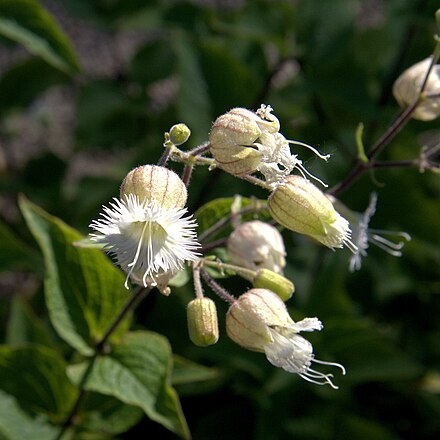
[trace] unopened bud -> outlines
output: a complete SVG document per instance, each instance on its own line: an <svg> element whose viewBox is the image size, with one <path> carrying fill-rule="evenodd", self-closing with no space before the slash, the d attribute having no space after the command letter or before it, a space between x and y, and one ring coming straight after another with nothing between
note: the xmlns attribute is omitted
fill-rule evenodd
<svg viewBox="0 0 440 440"><path fill-rule="evenodd" d="M426 59L412 66L403 72L394 83L393 88L393 95L401 107L405 108L411 106L416 101L418 97L427 72L431 63L431 57ZM413 118L424 121L430 121L440 116L440 65L433 66L424 90L425 97L420 102L412 114Z"/></svg>
<svg viewBox="0 0 440 440"><path fill-rule="evenodd" d="M257 270L261 268L265 268L281 274L286 263L285 258L286 254L282 236L275 227L267 223L258 220L254 220L238 225L228 239L227 248L232 263L252 270Z"/></svg>
<svg viewBox="0 0 440 440"><path fill-rule="evenodd" d="M356 247L350 240L351 233L348 221L341 216L334 208L331 202L325 195L325 194L309 181L303 177L291 175L286 178L283 183L279 184L269 197L268 202L269 211L274 219L279 223L290 230L303 234L308 235L330 248L341 248L345 244L350 250L355 251Z"/></svg>
<svg viewBox="0 0 440 440"><path fill-rule="evenodd" d="M226 318L226 330L229 337L235 342L245 348L253 351L264 352L264 347L273 341L269 328L272 326L289 327L293 322L289 315L285 305L281 298L271 291L267 289L254 288L249 290L238 298L236 302L232 304L227 313Z"/></svg>
<svg viewBox="0 0 440 440"><path fill-rule="evenodd" d="M219 333L218 327L217 312L215 304L211 299L204 297L192 300L187 307L187 317L189 336L191 340L195 345L203 347L209 346L214 344L218 341Z"/></svg>
<svg viewBox="0 0 440 440"><path fill-rule="evenodd" d="M122 200L131 193L138 197L140 202L147 200L155 200L157 204L166 208L184 208L187 198L187 190L185 185L178 175L172 171L164 167L153 165L144 165L136 168L129 172L123 181L120 190L120 196Z"/></svg>
<svg viewBox="0 0 440 440"><path fill-rule="evenodd" d="M180 123L172 126L169 133L169 141L173 144L177 146L182 144L186 142L190 136L191 132L189 128L186 124L182 123Z"/></svg>
<svg viewBox="0 0 440 440"><path fill-rule="evenodd" d="M275 293L284 301L290 299L295 290L294 284L288 279L280 274L267 269L259 269L253 281L253 286L256 288L261 288L268 289Z"/></svg>

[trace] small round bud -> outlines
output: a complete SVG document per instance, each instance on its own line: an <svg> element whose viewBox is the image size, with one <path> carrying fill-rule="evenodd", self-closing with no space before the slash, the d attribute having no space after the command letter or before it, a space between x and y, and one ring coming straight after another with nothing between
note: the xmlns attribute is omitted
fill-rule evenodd
<svg viewBox="0 0 440 440"><path fill-rule="evenodd" d="M261 268L265 268L275 272L281 274L286 263L285 258L286 253L282 237L278 230L273 226L258 220L242 223L233 231L228 239L227 248L232 263L252 270L257 270Z"/></svg>
<svg viewBox="0 0 440 440"><path fill-rule="evenodd" d="M264 268L259 270L253 280L253 286L256 288L261 288L268 289L275 293L284 301L290 299L295 289L294 284L288 279L280 274Z"/></svg>
<svg viewBox="0 0 440 440"><path fill-rule="evenodd" d="M190 136L191 132L189 128L186 124L182 123L180 123L172 126L169 133L169 141L173 144L177 146L182 144L186 142Z"/></svg>
<svg viewBox="0 0 440 440"><path fill-rule="evenodd" d="M220 168L234 175L241 175L250 174L257 170L261 158L261 154L253 145L258 138L262 133L257 123L260 118L253 112L243 108L235 108L218 118L214 123L209 135L210 149L212 155Z"/></svg>
<svg viewBox="0 0 440 440"><path fill-rule="evenodd" d="M211 299L205 297L192 300L187 307L187 317L189 336L191 340L195 345L203 347L213 345L218 341L219 335L217 315L217 312L215 304Z"/></svg>
<svg viewBox="0 0 440 440"><path fill-rule="evenodd" d="M291 175L286 177L284 181L275 188L268 200L268 204L269 210L273 218L279 223L290 230L303 234L308 235L330 248L340 248L345 244L353 251L357 249L350 240L351 233L348 221L343 218L334 208L331 202L325 195L325 194L309 181L303 177Z"/></svg>
<svg viewBox="0 0 440 440"><path fill-rule="evenodd" d="M269 328L273 326L287 327L291 326L293 322L289 315L285 305L281 298L271 291L266 289L253 288L249 290L238 298L236 302L232 304L227 313L226 318L226 330L229 337L235 342L245 348L252 351L263 352L266 345L272 342L272 337Z"/></svg>
<svg viewBox="0 0 440 440"><path fill-rule="evenodd" d="M423 81L431 63L431 57L426 59L412 66L403 72L394 83L393 88L393 95L401 107L405 108L410 106L415 102L418 97ZM413 118L424 121L430 121L440 116L440 81L440 65L433 66L424 90L425 97L418 105L412 115ZM428 95L438 95L431 97Z"/></svg>
<svg viewBox="0 0 440 440"><path fill-rule="evenodd" d="M140 202L153 199L161 206L168 208L184 208L187 198L187 190L184 183L176 173L164 167L153 165L144 165L136 168L129 172L123 181L120 190L120 198L123 199L131 193L138 197Z"/></svg>

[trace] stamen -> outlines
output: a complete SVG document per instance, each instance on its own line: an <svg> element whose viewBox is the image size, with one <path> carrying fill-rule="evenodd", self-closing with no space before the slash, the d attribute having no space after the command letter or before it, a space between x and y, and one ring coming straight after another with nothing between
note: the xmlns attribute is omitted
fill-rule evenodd
<svg viewBox="0 0 440 440"><path fill-rule="evenodd" d="M332 383L330 379L326 378L324 379L327 379L323 382L320 382L312 379L305 374L301 374L300 372L299 376L303 378L305 380L312 383L319 385L324 385L329 384L332 388L336 390L340 388L338 387Z"/></svg>
<svg viewBox="0 0 440 440"><path fill-rule="evenodd" d="M303 143L299 141L295 141L287 140L287 142L295 145L299 145L304 147L310 150L317 156L321 159L322 159L326 161L332 156L330 154L324 155L321 154L318 150L311 146L307 144Z"/></svg>
<svg viewBox="0 0 440 440"><path fill-rule="evenodd" d="M130 270L128 272L125 283L124 284L125 288L128 289L128 280L132 273L137 263L140 253L140 251L142 247L143 239L146 228L149 223L150 222L146 222L141 233L141 236L139 240L136 252L134 259L131 263L128 264L128 267L130 267Z"/></svg>
<svg viewBox="0 0 440 440"><path fill-rule="evenodd" d="M310 177L320 183L322 186L327 187L329 186L326 184L318 178L311 174L304 166L301 161L298 160L298 164L295 166L297 167L304 178L307 179L306 175Z"/></svg>
<svg viewBox="0 0 440 440"><path fill-rule="evenodd" d="M324 365L333 366L338 368L341 369L343 375L347 374L346 373L346 370L344 366L338 363L323 361L313 358L312 361L319 364Z"/></svg>
<svg viewBox="0 0 440 440"><path fill-rule="evenodd" d="M358 248L351 240L352 239L344 239L343 242L346 247L354 254L356 254L357 253L359 249Z"/></svg>

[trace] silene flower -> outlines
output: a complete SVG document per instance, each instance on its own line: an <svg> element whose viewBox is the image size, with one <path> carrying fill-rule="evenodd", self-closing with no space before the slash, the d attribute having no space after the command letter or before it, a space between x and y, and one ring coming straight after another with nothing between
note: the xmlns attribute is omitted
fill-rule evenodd
<svg viewBox="0 0 440 440"><path fill-rule="evenodd" d="M353 272L361 269L362 263L362 258L367 256L367 250L370 243L375 245L389 254L398 257L403 256L401 251L404 246L406 241L410 241L411 237L408 233L400 231L391 231L379 229L374 229L369 227L370 221L376 210L377 200L377 194L373 192L370 197L370 201L368 206L364 213L360 213L352 211L335 198L331 196L328 197L336 208L349 220L352 228L352 239L358 249L350 256L349 265L349 271ZM401 240L394 242L387 238L387 236L400 238Z"/></svg>
<svg viewBox="0 0 440 440"><path fill-rule="evenodd" d="M322 159L327 160L330 155L322 155L314 148L301 142L288 140L279 132L280 128L279 120L272 114L273 108L264 104L255 112L242 108L235 108L218 118L214 123L209 136L211 154L220 168L234 175L248 175L257 171L261 173L269 185L275 185L290 173L296 167L303 176L307 175L319 181L306 170L298 156L291 153L290 144L300 145L311 150Z"/></svg>
<svg viewBox="0 0 440 440"><path fill-rule="evenodd" d="M185 261L196 261L198 257L197 250L201 245L197 242L195 228L197 223L189 217L183 217L187 210L182 208L160 206L154 199L140 201L137 195L129 194L122 199L114 198L114 202L110 203L110 207L103 207L102 219L94 220L89 226L99 233L91 235L91 239L96 242L104 244L104 249L114 255L116 262L127 274L125 285L128 289L128 282L129 278L145 287L152 286L164 287L172 276L182 269Z"/></svg>
<svg viewBox="0 0 440 440"><path fill-rule="evenodd" d="M343 366L336 363L321 361L314 357L312 344L298 333L323 329L322 323L316 318L307 318L295 323L291 318L283 301L276 294L269 290L254 288L242 295L231 305L226 317L226 328L228 336L236 343L249 350L264 353L271 364L288 372L295 373L307 381L321 385L329 384L334 389L338 388L332 381L333 374L326 374L312 368L312 364L318 364L339 367L344 375L345 371Z"/></svg>
<svg viewBox="0 0 440 440"><path fill-rule="evenodd" d="M167 283L183 266L186 261L196 261L198 258L196 250L200 248L195 232L196 222L189 217L184 217L187 211L184 207L187 196L186 188L182 180L172 171L164 167L153 165L145 165L136 168L129 172L121 185L120 198L115 198L109 207L103 207L102 218L94 221L89 226L98 233L90 235L93 241L103 244L105 250L113 255L117 263L127 274L125 285L128 289L128 279L144 286L157 286L162 293L169 294Z"/></svg>

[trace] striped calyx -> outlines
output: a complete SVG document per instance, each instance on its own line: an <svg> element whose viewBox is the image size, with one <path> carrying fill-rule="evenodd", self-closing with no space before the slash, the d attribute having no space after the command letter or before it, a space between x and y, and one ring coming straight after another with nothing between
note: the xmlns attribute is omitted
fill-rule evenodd
<svg viewBox="0 0 440 440"><path fill-rule="evenodd" d="M209 136L210 148L211 153L218 166L228 173L235 175L243 175L250 174L256 171L261 161L261 154L254 145L255 141L258 139L262 132L258 124L262 119L252 111L242 108L235 108L227 113L217 118L213 125Z"/></svg>
<svg viewBox="0 0 440 440"><path fill-rule="evenodd" d="M140 202L153 200L160 206L166 208L183 208L187 200L187 190L184 183L176 173L164 167L153 165L144 165L131 170L127 175L123 181L120 190L120 197L122 201L130 194L137 196Z"/></svg>
<svg viewBox="0 0 440 440"><path fill-rule="evenodd" d="M305 178L296 175L292 175L287 177L283 183L277 186L268 199L268 205L271 215L278 223L291 230L300 233L310 235L320 235L325 233L324 222L331 222L335 220L335 211L331 202L318 188Z"/></svg>
<svg viewBox="0 0 440 440"><path fill-rule="evenodd" d="M341 248L345 245L353 252L357 252L357 248L351 241L351 231L348 221L337 212L326 195L308 180L300 176L291 175L286 177L284 181L277 186L268 199L268 205L271 215L277 222L290 230L303 234L308 235L331 249Z"/></svg>
<svg viewBox="0 0 440 440"><path fill-rule="evenodd" d="M216 305L211 299L204 297L192 300L187 307L187 319L189 335L191 340L195 345L203 347L209 346L215 344L218 340L219 334Z"/></svg>
<svg viewBox="0 0 440 440"><path fill-rule="evenodd" d="M236 302L232 304L227 313L226 318L226 330L229 337L239 345L251 351L264 352L265 346L271 343L273 339L269 329L272 326L291 326L293 322L288 313L285 304L279 296L267 289L255 288L249 290L238 298Z"/></svg>

